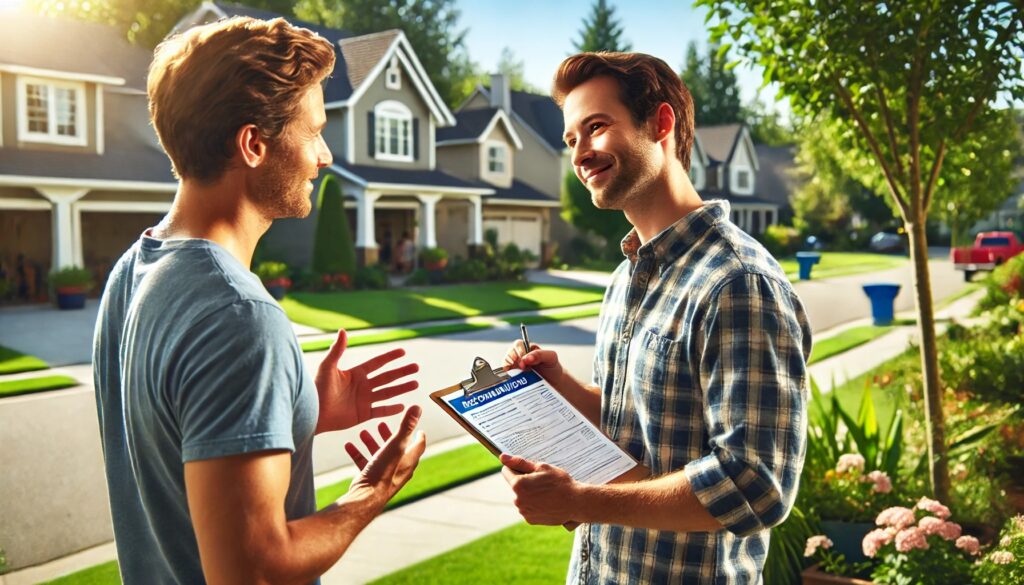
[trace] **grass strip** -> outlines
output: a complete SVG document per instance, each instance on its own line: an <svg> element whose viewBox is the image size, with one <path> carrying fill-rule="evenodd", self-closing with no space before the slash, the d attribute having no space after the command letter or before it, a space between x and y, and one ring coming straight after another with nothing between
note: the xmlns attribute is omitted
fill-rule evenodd
<svg viewBox="0 0 1024 585"><path fill-rule="evenodd" d="M573 534L560 527L532 526L522 523L510 527L373 581L372 585L410 585L502 583L514 583L521 585L560 583L564 582L572 546Z"/></svg>
<svg viewBox="0 0 1024 585"><path fill-rule="evenodd" d="M352 347L397 341L407 339L470 331L474 331L491 328L492 324L484 323L457 323L450 324L388 330L380 333L353 336L348 339L348 347ZM303 352L319 351L328 349L335 339L329 338L302 343L301 348Z"/></svg>
<svg viewBox="0 0 1024 585"><path fill-rule="evenodd" d="M851 328L834 336L814 343L812 353L808 365L816 363L838 354L848 351L872 340L892 330L892 326L880 326L869 325Z"/></svg>
<svg viewBox="0 0 1024 585"><path fill-rule="evenodd" d="M561 311L556 313L537 315L530 315L518 317L503 317L500 320L510 325L516 326L521 323L527 325L541 324L559 322L576 319L594 317L600 313L600 307L589 308L570 311Z"/></svg>
<svg viewBox="0 0 1024 585"><path fill-rule="evenodd" d="M42 585L120 585L121 583L118 566L116 561L109 561L109 562L94 566L41 584Z"/></svg>
<svg viewBox="0 0 1024 585"><path fill-rule="evenodd" d="M42 360L36 357L24 354L15 350L6 347L0 346L0 374L10 374L41 370L49 368L48 364Z"/></svg>
<svg viewBox="0 0 1024 585"><path fill-rule="evenodd" d="M813 279L818 279L842 276L874 271L886 270L906 266L909 261L906 257L881 254L850 252L823 252L819 263L813 267L811 275ZM798 264L795 258L783 258L778 261L790 280L797 280L799 272Z"/></svg>
<svg viewBox="0 0 1024 585"><path fill-rule="evenodd" d="M391 509L404 505L496 472L501 468L500 462L485 448L478 444L471 444L421 460L412 478L395 496L387 505L385 509ZM352 480L347 479L337 483L322 487L316 492L317 508L321 509L335 501L347 492Z"/></svg>
<svg viewBox="0 0 1024 585"><path fill-rule="evenodd" d="M72 387L80 385L78 381L70 376L62 375L55 375L51 376L47 376L6 381L0 382L0 398Z"/></svg>

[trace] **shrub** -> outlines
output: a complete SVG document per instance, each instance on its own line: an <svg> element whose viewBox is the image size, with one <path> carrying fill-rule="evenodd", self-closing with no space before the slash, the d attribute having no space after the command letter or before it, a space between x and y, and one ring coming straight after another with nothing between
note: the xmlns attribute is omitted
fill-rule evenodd
<svg viewBox="0 0 1024 585"><path fill-rule="evenodd" d="M354 275L356 266L355 251L350 229L343 205L343 196L340 184L333 176L326 176L322 182L319 197L319 213L317 218L312 265L314 272L321 274L341 274Z"/></svg>
<svg viewBox="0 0 1024 585"><path fill-rule="evenodd" d="M361 267L357 269L355 279L355 287L361 289L386 289L389 285L389 281L387 273L384 268L378 265Z"/></svg>
<svg viewBox="0 0 1024 585"><path fill-rule="evenodd" d="M940 367L946 384L957 391L968 392L980 399L1010 405L1018 404L1024 401L1024 335L1019 334L1001 335L1000 326L1002 319L1012 323L1013 317L995 317L996 323L992 326L970 330L959 327L950 327L948 342L942 345L939 357ZM1020 328L1019 322L1014 326Z"/></svg>
<svg viewBox="0 0 1024 585"><path fill-rule="evenodd" d="M978 311L984 311L1007 305L1015 301L1020 301L1024 296L1024 252L1006 261L1003 265L998 267L984 280L985 294L976 307Z"/></svg>
<svg viewBox="0 0 1024 585"><path fill-rule="evenodd" d="M490 276L490 272L487 265L483 260L477 259L458 259L448 267L446 274L446 280L453 283L460 282L478 282L488 280Z"/></svg>
<svg viewBox="0 0 1024 585"><path fill-rule="evenodd" d="M254 272L262 282L267 283L283 279L288 279L289 275L289 267L284 262L277 262L267 261L258 264Z"/></svg>
<svg viewBox="0 0 1024 585"><path fill-rule="evenodd" d="M429 284L430 280L430 277L426 269L420 268L412 272L412 274L406 279L406 284L410 285L419 286Z"/></svg>
<svg viewBox="0 0 1024 585"><path fill-rule="evenodd" d="M794 227L778 224L768 226L763 233L761 238L767 250L776 258L780 258L793 255L798 251L801 241L800 233Z"/></svg>
<svg viewBox="0 0 1024 585"><path fill-rule="evenodd" d="M87 289L91 288L93 284L93 275L91 271L85 268L74 266L70 266L50 273L50 284L56 289L67 287L81 287Z"/></svg>
<svg viewBox="0 0 1024 585"><path fill-rule="evenodd" d="M447 251L439 247L435 247L431 248L426 248L421 251L421 260L426 264L433 264L442 262L448 259L448 255Z"/></svg>
<svg viewBox="0 0 1024 585"><path fill-rule="evenodd" d="M999 536L996 544L974 567L975 582L981 585L998 585L1024 582L1024 516L1018 515L1007 522Z"/></svg>

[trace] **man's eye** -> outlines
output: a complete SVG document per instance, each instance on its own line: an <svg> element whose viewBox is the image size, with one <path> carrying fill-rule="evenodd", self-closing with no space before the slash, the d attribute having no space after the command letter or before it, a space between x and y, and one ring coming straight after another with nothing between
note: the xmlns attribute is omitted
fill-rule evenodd
<svg viewBox="0 0 1024 585"><path fill-rule="evenodd" d="M576 140L574 139L570 139L567 144L570 148L575 146L576 142Z"/></svg>
<svg viewBox="0 0 1024 585"><path fill-rule="evenodd" d="M604 126L604 124L600 122L595 122L590 125L590 131L593 132L597 131L599 129Z"/></svg>

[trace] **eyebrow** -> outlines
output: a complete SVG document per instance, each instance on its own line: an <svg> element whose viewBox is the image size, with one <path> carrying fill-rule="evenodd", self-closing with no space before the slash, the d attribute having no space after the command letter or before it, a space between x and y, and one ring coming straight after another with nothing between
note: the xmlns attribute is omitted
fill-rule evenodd
<svg viewBox="0 0 1024 585"><path fill-rule="evenodd" d="M584 126L588 125L588 123L597 118L605 118L610 117L606 114L602 113L595 113L587 116L579 123L579 126ZM567 142L571 136L570 130L566 130L565 134L563 136L563 142Z"/></svg>

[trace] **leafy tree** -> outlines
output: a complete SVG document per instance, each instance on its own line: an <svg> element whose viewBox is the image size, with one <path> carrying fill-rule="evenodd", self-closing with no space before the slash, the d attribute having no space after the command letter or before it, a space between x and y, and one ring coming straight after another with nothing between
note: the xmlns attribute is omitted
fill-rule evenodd
<svg viewBox="0 0 1024 585"><path fill-rule="evenodd" d="M608 5L607 0L596 0L592 7L590 15L583 21L583 27L579 32L580 38L573 43L577 52L609 51L614 52L630 51L632 47L631 43L623 39L623 28L615 15L615 8Z"/></svg>
<svg viewBox="0 0 1024 585"><path fill-rule="evenodd" d="M744 108L744 115L754 143L775 146L791 145L797 142L797 137L790 123L783 121L777 110L768 108L756 97L753 102Z"/></svg>
<svg viewBox="0 0 1024 585"><path fill-rule="evenodd" d="M709 48L706 57L701 56L694 42L689 42L683 70L680 76L690 91L694 101L696 124L702 126L745 122L745 118L736 74L726 61L728 47L715 42Z"/></svg>
<svg viewBox="0 0 1024 585"><path fill-rule="evenodd" d="M320 274L346 274L351 277L355 275L356 265L354 245L350 229L343 205L343 196L340 183L334 176L327 175L322 182L319 193L319 209L316 226L312 266L314 272Z"/></svg>
<svg viewBox="0 0 1024 585"><path fill-rule="evenodd" d="M712 29L714 39L727 35L737 41L741 56L764 67L765 82L776 82L795 110L809 120L833 120L848 131L853 146L846 156L864 170L865 185L884 185L899 211L910 237L915 299L918 313L931 487L936 497L947 502L950 492L947 449L942 408L925 225L934 199L945 189L939 180L952 181L943 164L954 160L951 152L977 138L996 113L989 104L1003 91L1019 99L1024 93L1024 78L1019 74L1024 42L1020 0L980 2L971 0L905 0L901 2L863 2L859 0L827 0L811 3L800 0L698 0L718 22Z"/></svg>
<svg viewBox="0 0 1024 585"><path fill-rule="evenodd" d="M518 91L525 91L533 93L543 93L543 90L535 87L528 83L525 78L525 64L523 60L517 58L515 53L512 48L507 46L502 49L496 69L498 73L502 73L508 78L510 89Z"/></svg>
<svg viewBox="0 0 1024 585"><path fill-rule="evenodd" d="M593 204L590 192L571 169L565 175L561 192L562 216L569 223L582 230L598 236L606 242L604 253L606 259L621 259L620 241L632 228L622 211L599 209Z"/></svg>

